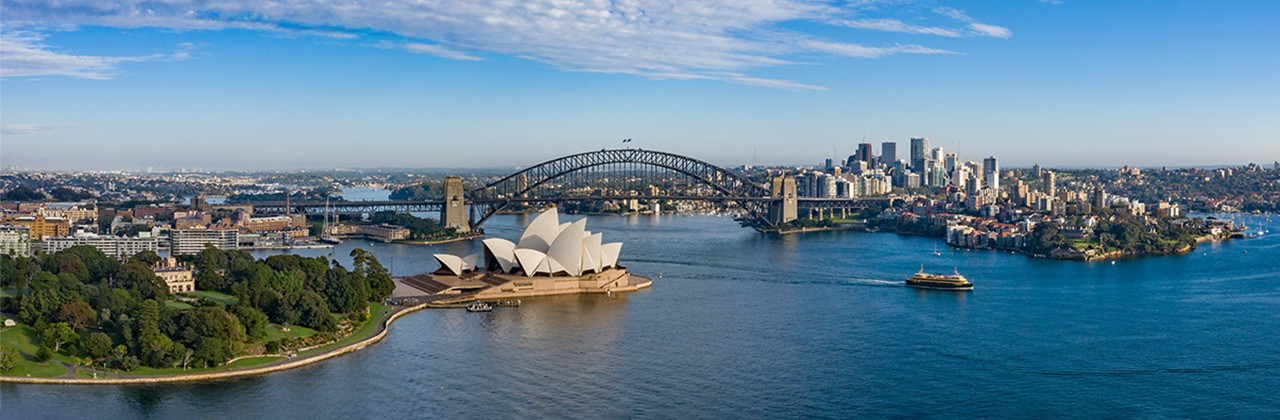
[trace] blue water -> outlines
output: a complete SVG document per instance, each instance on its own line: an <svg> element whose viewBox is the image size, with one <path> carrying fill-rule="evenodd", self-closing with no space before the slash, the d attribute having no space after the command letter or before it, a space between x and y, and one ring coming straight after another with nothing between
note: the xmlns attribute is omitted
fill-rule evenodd
<svg viewBox="0 0 1280 420"><path fill-rule="evenodd" d="M624 240L623 264L655 281L652 290L613 296L574 296L525 300L524 306L475 315L459 310L429 310L401 318L383 343L311 367L254 378L194 385L61 387L4 384L0 388L0 414L6 418L81 417L229 417L287 418L442 417L695 417L1221 417L1274 418L1280 416L1280 246L1280 234L1203 246L1188 255L1093 263L1038 260L1005 252L944 249L935 257L933 239L847 231L774 238L739 228L728 218L667 216L593 217L588 229L604 232L607 241ZM348 242L333 250L303 250L301 254L346 256L354 245L370 248L399 276L435 269L430 253L477 250L478 242L429 247ZM977 284L974 293L922 291L898 285L923 265L933 271L959 270ZM514 237L528 217L501 216L487 226L490 236Z"/></svg>

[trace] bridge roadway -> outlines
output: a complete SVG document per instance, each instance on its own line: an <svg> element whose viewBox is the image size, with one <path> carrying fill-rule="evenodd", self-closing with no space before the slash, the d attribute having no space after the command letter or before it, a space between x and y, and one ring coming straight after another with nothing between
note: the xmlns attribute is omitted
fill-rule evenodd
<svg viewBox="0 0 1280 420"><path fill-rule="evenodd" d="M332 214L359 214L390 210L398 212L439 212L443 209L444 200L381 200L375 201L307 202L294 202L289 204L291 214L322 214L327 207ZM626 196L577 196L477 199L467 200L468 205L502 203L542 203L625 200L632 199L644 201L662 200L679 201L732 202L769 202L775 199L768 197L741 197L674 195L630 195ZM797 198L797 207L801 209L827 209L858 208L874 202L890 202L904 198L896 196L883 197L841 198ZM285 202L260 202L256 203L242 203L234 205L252 205L254 215L277 215L285 213Z"/></svg>

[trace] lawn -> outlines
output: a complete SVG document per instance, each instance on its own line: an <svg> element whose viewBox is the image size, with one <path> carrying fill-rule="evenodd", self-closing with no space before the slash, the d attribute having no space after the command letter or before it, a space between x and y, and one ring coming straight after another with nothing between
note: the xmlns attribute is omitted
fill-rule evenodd
<svg viewBox="0 0 1280 420"><path fill-rule="evenodd" d="M298 326L289 326L290 331L284 331L282 326L275 324L270 324L265 328L266 336L263 342L274 341L287 337L291 338L310 337L318 333L317 331L306 327Z"/></svg>
<svg viewBox="0 0 1280 420"><path fill-rule="evenodd" d="M214 302L224 306L230 306L235 304L239 301L235 296L213 291L197 291L184 294L191 296L200 298Z"/></svg>
<svg viewBox="0 0 1280 420"><path fill-rule="evenodd" d="M67 373L67 368L57 361L70 363L72 357L60 354L54 354L53 358L45 364L36 363L32 360L39 347L39 341L38 334L28 326L24 324L20 324L14 327L3 328L4 332L0 333L0 348L5 350L16 349L20 352L21 356L14 369L3 371L2 375L9 376L56 377Z"/></svg>
<svg viewBox="0 0 1280 420"><path fill-rule="evenodd" d="M366 339L376 334L381 324L381 320L388 314L390 308L384 304L370 303L371 312L368 321L356 332L337 342L317 348L298 353L298 357L304 357L322 353Z"/></svg>
<svg viewBox="0 0 1280 420"><path fill-rule="evenodd" d="M187 310L195 307L185 302L173 301L163 301L164 306L174 309L181 310Z"/></svg>

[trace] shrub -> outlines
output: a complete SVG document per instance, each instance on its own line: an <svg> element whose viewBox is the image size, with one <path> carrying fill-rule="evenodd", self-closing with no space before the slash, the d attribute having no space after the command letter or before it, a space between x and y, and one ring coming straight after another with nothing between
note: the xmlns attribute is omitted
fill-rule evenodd
<svg viewBox="0 0 1280 420"><path fill-rule="evenodd" d="M52 357L53 353L51 349L46 346L41 346L35 355L35 361L42 363L49 361Z"/></svg>

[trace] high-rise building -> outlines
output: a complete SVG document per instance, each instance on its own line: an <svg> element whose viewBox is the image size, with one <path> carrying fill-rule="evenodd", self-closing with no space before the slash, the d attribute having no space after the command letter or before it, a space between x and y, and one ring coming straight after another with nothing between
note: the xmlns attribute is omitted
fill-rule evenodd
<svg viewBox="0 0 1280 420"><path fill-rule="evenodd" d="M1042 171L1042 177L1044 184L1045 192L1050 196L1056 196L1056 176L1054 172L1050 171Z"/></svg>
<svg viewBox="0 0 1280 420"><path fill-rule="evenodd" d="M824 169L827 170L831 170L835 167L833 159L829 158L826 158L824 162Z"/></svg>
<svg viewBox="0 0 1280 420"><path fill-rule="evenodd" d="M882 142L880 160L882 164L890 165L897 161L896 148L896 142Z"/></svg>
<svg viewBox="0 0 1280 420"><path fill-rule="evenodd" d="M874 157L872 151L872 145L869 143L859 143L855 156L857 156L859 160L869 163L873 163Z"/></svg>
<svg viewBox="0 0 1280 420"><path fill-rule="evenodd" d="M223 230L207 229L172 229L170 233L172 255L190 255L197 254L204 249L206 245L211 245L216 248L225 250L230 249L239 249L239 231L234 229Z"/></svg>
<svg viewBox="0 0 1280 420"><path fill-rule="evenodd" d="M992 156L984 159L983 164L984 186L997 190L1000 188L999 183L1000 172L997 159L996 157Z"/></svg>
<svg viewBox="0 0 1280 420"><path fill-rule="evenodd" d="M958 156L954 153L947 153L943 159L944 165L944 169L949 176L953 176L957 166L958 162Z"/></svg>
<svg viewBox="0 0 1280 420"><path fill-rule="evenodd" d="M919 172L923 171L925 168L925 160L929 158L929 143L927 138L910 138L910 162L914 171Z"/></svg>

